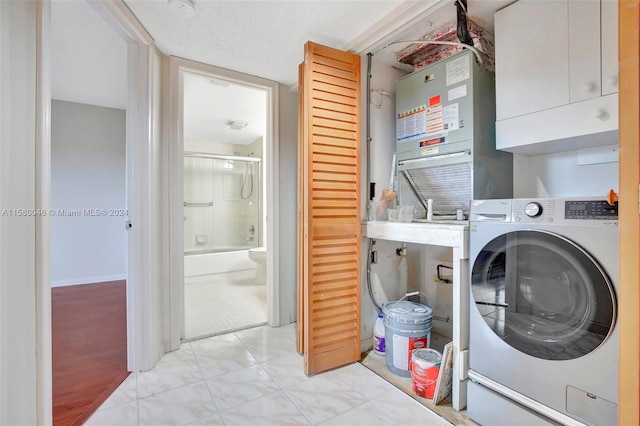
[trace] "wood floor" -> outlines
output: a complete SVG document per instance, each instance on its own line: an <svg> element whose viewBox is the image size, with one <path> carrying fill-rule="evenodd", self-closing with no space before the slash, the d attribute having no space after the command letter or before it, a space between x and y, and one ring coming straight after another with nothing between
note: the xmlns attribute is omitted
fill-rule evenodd
<svg viewBox="0 0 640 426"><path fill-rule="evenodd" d="M110 282L52 288L52 331L53 411L54 425L80 425L97 409L128 375L126 354L126 281L114 281Z"/></svg>

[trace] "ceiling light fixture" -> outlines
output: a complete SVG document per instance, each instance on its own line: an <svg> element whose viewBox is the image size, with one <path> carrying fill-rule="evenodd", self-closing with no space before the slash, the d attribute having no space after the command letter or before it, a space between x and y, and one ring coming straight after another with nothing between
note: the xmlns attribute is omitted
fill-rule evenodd
<svg viewBox="0 0 640 426"><path fill-rule="evenodd" d="M246 127L249 123L250 122L239 120L234 120L228 119L225 124L229 126L231 129L236 130L240 130Z"/></svg>
<svg viewBox="0 0 640 426"><path fill-rule="evenodd" d="M178 12L186 18L190 18L195 15L196 7L196 0L169 0L168 3L171 8L175 11Z"/></svg>

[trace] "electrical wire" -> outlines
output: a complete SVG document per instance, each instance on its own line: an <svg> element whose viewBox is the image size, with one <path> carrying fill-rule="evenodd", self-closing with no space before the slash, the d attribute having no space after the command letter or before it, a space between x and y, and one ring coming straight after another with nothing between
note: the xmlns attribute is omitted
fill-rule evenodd
<svg viewBox="0 0 640 426"><path fill-rule="evenodd" d="M379 312L382 312L382 308L380 304L376 300L372 289L371 280L371 256L372 250L373 240L370 237L368 247L367 265L366 276L367 286L368 292L373 303Z"/></svg>

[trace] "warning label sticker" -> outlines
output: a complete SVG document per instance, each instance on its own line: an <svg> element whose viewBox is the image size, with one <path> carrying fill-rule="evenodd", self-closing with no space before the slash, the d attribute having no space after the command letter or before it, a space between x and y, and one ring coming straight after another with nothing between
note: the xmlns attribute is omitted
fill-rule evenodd
<svg viewBox="0 0 640 426"><path fill-rule="evenodd" d="M446 64L446 87L463 81L469 79L470 75L470 69L469 56L464 56L454 60L452 60Z"/></svg>
<svg viewBox="0 0 640 426"><path fill-rule="evenodd" d="M429 102L429 106L426 112L426 136L432 136L442 134L444 129L443 124L443 111L441 101L441 95L430 97Z"/></svg>
<svg viewBox="0 0 640 426"><path fill-rule="evenodd" d="M454 103L446 106L443 109L443 124L444 130L448 132L459 129L459 110L458 103Z"/></svg>
<svg viewBox="0 0 640 426"><path fill-rule="evenodd" d="M396 125L396 137L398 142L400 142L419 136L427 135L427 105L422 105L410 110L397 114Z"/></svg>

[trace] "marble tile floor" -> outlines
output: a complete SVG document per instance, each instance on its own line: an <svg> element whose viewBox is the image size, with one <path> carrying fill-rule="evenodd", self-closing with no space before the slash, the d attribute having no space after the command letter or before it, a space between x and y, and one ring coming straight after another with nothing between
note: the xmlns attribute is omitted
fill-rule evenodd
<svg viewBox="0 0 640 426"><path fill-rule="evenodd" d="M450 425L447 421L380 377L359 362L308 378L303 371L303 358L295 350L295 323L279 328L263 326L185 343L176 351L166 354L152 371L131 374L85 424L90 426L103 425L115 426L134 425L248 425L252 426L283 425L334 425L338 426L363 425Z"/></svg>

